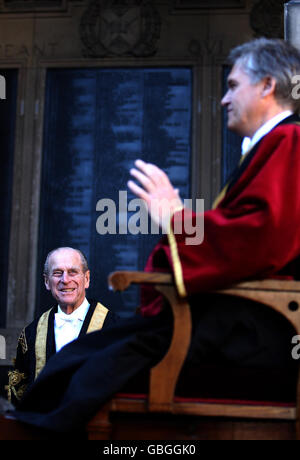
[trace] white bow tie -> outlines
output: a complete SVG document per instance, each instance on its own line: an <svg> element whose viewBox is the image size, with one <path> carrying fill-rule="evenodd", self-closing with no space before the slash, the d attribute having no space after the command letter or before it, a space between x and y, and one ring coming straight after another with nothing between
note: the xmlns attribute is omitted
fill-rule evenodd
<svg viewBox="0 0 300 460"><path fill-rule="evenodd" d="M56 313L55 316L56 327L60 328L66 324L69 324L75 327L78 323L78 321L82 321L80 318L76 317L68 317L67 315L59 313Z"/></svg>

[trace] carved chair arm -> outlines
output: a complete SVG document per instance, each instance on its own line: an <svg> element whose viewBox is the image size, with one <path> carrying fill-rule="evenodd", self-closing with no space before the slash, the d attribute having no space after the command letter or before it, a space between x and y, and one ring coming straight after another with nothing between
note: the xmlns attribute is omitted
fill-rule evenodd
<svg viewBox="0 0 300 460"><path fill-rule="evenodd" d="M171 274L167 273L151 273L135 271L117 271L110 274L108 280L109 287L115 291L123 291L127 289L131 284L152 284L169 285L173 284L173 279Z"/></svg>

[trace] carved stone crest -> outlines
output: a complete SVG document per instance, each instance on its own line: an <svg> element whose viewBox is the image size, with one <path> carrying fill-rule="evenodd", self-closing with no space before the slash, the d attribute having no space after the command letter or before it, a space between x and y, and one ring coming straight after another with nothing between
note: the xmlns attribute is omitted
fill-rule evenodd
<svg viewBox="0 0 300 460"><path fill-rule="evenodd" d="M250 24L254 32L256 37L263 36L269 38L283 38L284 34L284 3L287 3L283 0L259 0L253 7L250 16Z"/></svg>
<svg viewBox="0 0 300 460"><path fill-rule="evenodd" d="M151 0L92 0L82 17L80 27L80 36L85 48L83 52L85 56L90 57L123 56L130 55L144 57L150 56L155 54L157 50L157 43L160 36L160 30L161 24L160 17Z"/></svg>

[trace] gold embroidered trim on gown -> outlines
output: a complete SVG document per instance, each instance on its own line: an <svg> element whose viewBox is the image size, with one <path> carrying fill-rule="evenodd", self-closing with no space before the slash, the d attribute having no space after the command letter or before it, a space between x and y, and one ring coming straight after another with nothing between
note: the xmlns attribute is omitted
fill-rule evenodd
<svg viewBox="0 0 300 460"><path fill-rule="evenodd" d="M35 376L35 380L45 365L46 363L46 349L47 345L48 327L49 316L52 308L44 313L39 320L37 327L36 335L35 348L36 363Z"/></svg>
<svg viewBox="0 0 300 460"><path fill-rule="evenodd" d="M22 331L18 340L19 345L20 344L23 354L25 354L28 350L27 339L26 341L25 327Z"/></svg>
<svg viewBox="0 0 300 460"><path fill-rule="evenodd" d="M105 320L109 310L99 302L98 302L95 309L90 322L87 332L88 333L94 332L94 331L102 329Z"/></svg>
<svg viewBox="0 0 300 460"><path fill-rule="evenodd" d="M26 390L27 386L26 384L21 385L18 389L16 388L21 382L27 378L25 374L20 372L20 371L16 370L18 369L8 372L8 385L4 388L7 390L8 400L10 403L12 400L12 393L19 402L22 398Z"/></svg>
<svg viewBox="0 0 300 460"><path fill-rule="evenodd" d="M170 248L173 265L174 275L176 285L178 293L180 297L187 297L187 292L185 287L184 282L182 267L178 252L177 244L175 236L172 228L171 221L170 222L169 231L167 237L168 235L168 240ZM178 211L182 210L183 209L178 209ZM173 215L177 212L176 210Z"/></svg>

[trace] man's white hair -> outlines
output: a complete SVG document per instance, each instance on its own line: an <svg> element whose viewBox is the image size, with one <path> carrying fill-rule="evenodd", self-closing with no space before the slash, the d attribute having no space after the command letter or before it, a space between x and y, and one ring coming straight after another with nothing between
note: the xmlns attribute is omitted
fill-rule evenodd
<svg viewBox="0 0 300 460"><path fill-rule="evenodd" d="M79 254L81 259L83 272L86 273L89 269L87 259L83 252L81 250L69 247L59 247L57 248L52 250L48 253L44 266L44 274L45 276L49 276L49 261L51 257L56 251L65 250L71 250L75 251Z"/></svg>

